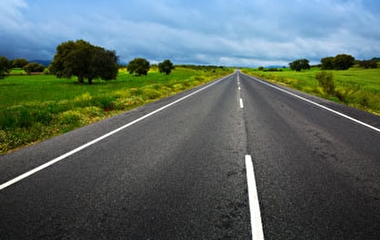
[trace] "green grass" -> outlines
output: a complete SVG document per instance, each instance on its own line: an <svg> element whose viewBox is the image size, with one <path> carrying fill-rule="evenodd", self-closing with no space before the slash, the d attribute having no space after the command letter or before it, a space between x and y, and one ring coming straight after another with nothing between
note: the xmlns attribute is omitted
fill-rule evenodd
<svg viewBox="0 0 380 240"><path fill-rule="evenodd" d="M292 71L286 68L276 72L266 72L255 69L243 69L243 72L258 77L299 90L318 96L338 102L370 112L375 114L380 115L380 69L370 69L352 68L348 70L340 71L335 70L327 71L333 73L333 77L336 87L336 91L339 93L338 96L344 95L343 100L334 95L332 96L323 91L316 80L316 74L321 71L319 68L313 68L310 70L299 72ZM357 86L361 87L358 91L354 92L353 91Z"/></svg>
<svg viewBox="0 0 380 240"><path fill-rule="evenodd" d="M28 74L21 68L13 68L10 72L11 75L15 75Z"/></svg>
<svg viewBox="0 0 380 240"><path fill-rule="evenodd" d="M83 84L78 84L76 79L59 79L51 75L11 75L0 81L0 93L1 97L0 108L0 155L14 149L58 135L122 112L169 96L205 83L217 78L231 73L232 69L210 68L201 70L188 67L178 67L169 75L161 74L153 67L147 76L136 77L127 73L125 69L120 70L117 80L109 81L95 80L93 85Z"/></svg>

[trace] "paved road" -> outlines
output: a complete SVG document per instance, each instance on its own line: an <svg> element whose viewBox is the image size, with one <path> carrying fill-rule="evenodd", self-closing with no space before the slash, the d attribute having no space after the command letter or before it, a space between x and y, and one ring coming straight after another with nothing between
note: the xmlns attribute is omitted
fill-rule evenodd
<svg viewBox="0 0 380 240"><path fill-rule="evenodd" d="M377 239L380 235L380 133L376 131L271 87L240 73L236 73L199 92L195 89L92 125L22 150L0 157L0 184L20 175L129 123L133 124L105 138L62 158L54 164L20 181L0 190L0 239L252 239L245 157L250 154L254 166L265 239ZM380 123L379 118L347 108L341 108L349 114L375 125ZM336 106L323 100L312 98L322 104Z"/></svg>
<svg viewBox="0 0 380 240"><path fill-rule="evenodd" d="M260 83L246 76L241 76L242 92L243 97L246 101L244 112L244 116L247 132L248 151L252 156L256 172L258 192L260 198L261 210L265 236L269 239L380 239L380 133L304 101ZM367 121L380 123L379 118L350 109L345 109L348 114L361 117L363 121ZM322 104L327 102L315 99Z"/></svg>

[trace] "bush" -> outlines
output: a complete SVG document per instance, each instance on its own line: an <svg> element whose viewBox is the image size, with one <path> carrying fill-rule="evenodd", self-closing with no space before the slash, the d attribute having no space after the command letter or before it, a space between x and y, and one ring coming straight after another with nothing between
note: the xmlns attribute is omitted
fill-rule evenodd
<svg viewBox="0 0 380 240"><path fill-rule="evenodd" d="M362 60L364 61L360 61L358 62L360 67L363 68L367 69L372 68L377 68L378 66L377 61L375 60Z"/></svg>
<svg viewBox="0 0 380 240"><path fill-rule="evenodd" d="M130 74L134 74L134 73L138 76L144 75L148 75L147 74L150 68L150 64L149 61L143 58L136 58L132 60L131 60L127 66L127 69Z"/></svg>
<svg viewBox="0 0 380 240"><path fill-rule="evenodd" d="M341 85L340 89L337 90L335 94L336 94L340 101L347 103L349 102L348 97L354 94L360 90L362 85L355 83L349 83L349 82Z"/></svg>
<svg viewBox="0 0 380 240"><path fill-rule="evenodd" d="M23 67L23 70L27 72L29 74L31 74L33 72L43 72L45 68L45 66L41 64L34 62L33 63L29 63Z"/></svg>
<svg viewBox="0 0 380 240"><path fill-rule="evenodd" d="M271 72L284 71L282 69L272 68L268 68L270 69L264 69L264 72Z"/></svg>
<svg viewBox="0 0 380 240"><path fill-rule="evenodd" d="M333 79L333 75L331 72L327 72L323 71L316 74L316 79L324 91L325 92L330 95L334 95L335 93L335 84Z"/></svg>

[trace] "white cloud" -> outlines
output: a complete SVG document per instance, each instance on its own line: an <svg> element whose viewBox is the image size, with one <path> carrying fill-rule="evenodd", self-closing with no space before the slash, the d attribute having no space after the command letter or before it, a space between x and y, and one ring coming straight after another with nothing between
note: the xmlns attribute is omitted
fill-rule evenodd
<svg viewBox="0 0 380 240"><path fill-rule="evenodd" d="M1 0L0 5L1 3L0 14L0 29L4 31L5 30L13 30L14 28L18 28L24 26L24 20L22 12L23 9L27 9L28 8L28 4L23 0Z"/></svg>

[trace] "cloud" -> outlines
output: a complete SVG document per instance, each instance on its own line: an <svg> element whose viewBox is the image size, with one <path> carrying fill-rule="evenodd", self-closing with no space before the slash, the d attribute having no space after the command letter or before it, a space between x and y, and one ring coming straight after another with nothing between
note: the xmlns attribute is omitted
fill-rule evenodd
<svg viewBox="0 0 380 240"><path fill-rule="evenodd" d="M24 20L23 17L22 10L28 8L28 6L26 2L22 0L17 0L5 1L3 0L1 3L2 6L0 10L0 17L1 29L4 30L14 30L14 28L19 27L25 25L23 24Z"/></svg>
<svg viewBox="0 0 380 240"><path fill-rule="evenodd" d="M152 61L159 61L168 58L177 63L211 64L220 65L284 65L297 58L307 58L313 62L318 62L322 57L345 53L351 54L358 58L370 58L380 52L380 31L377 25L380 20L380 4L375 0L328 0L317 0L303 1L299 0L281 1L253 0L248 1L240 0L231 1L217 0L202 1L198 0L190 1L163 0L154 2L146 0L133 0L129 1L113 0L106 1L70 0L57 2L40 0L11 0L6 2L0 11L0 55L18 57L51 59L55 52L55 47L63 41L81 39L109 49L116 50L122 61L126 62L135 57L144 57Z"/></svg>

